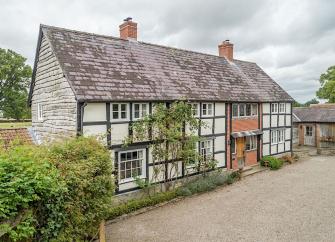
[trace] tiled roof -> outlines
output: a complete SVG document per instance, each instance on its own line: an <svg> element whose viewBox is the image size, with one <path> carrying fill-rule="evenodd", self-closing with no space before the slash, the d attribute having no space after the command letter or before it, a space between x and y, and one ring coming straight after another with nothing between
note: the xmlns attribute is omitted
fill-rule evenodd
<svg viewBox="0 0 335 242"><path fill-rule="evenodd" d="M42 26L43 33L49 40L56 56L76 96L79 101L144 100L174 100L185 98L190 100L243 101L292 101L294 100L255 63L236 60L229 62L223 57L146 43L138 41L126 40L109 36L105 36L47 26Z"/></svg>
<svg viewBox="0 0 335 242"><path fill-rule="evenodd" d="M335 106L331 107L323 107L313 106L311 107L301 107L293 108L293 122L328 122L335 123Z"/></svg>
<svg viewBox="0 0 335 242"><path fill-rule="evenodd" d="M11 128L9 129L0 129L0 145L5 145L3 146L7 147L9 146L11 142L16 141L16 140L25 144L33 144L33 141L31 137L27 128Z"/></svg>

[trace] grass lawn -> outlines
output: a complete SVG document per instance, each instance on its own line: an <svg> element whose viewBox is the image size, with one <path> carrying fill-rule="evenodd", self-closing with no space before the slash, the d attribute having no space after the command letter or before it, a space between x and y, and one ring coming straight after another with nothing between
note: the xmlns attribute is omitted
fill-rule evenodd
<svg viewBox="0 0 335 242"><path fill-rule="evenodd" d="M27 127L31 126L31 122L10 122L6 123L0 123L0 129L3 128L20 128Z"/></svg>

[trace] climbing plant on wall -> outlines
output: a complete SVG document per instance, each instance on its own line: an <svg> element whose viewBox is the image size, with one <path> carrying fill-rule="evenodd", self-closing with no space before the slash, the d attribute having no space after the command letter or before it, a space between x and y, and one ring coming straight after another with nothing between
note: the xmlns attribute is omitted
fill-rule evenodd
<svg viewBox="0 0 335 242"><path fill-rule="evenodd" d="M191 106L187 101L181 100L172 103L168 105L161 103L153 105L152 114L148 115L142 119L133 123L131 128L133 133L124 141L124 145L127 146L132 143L143 141L150 141L150 147L153 163L153 176L148 183L152 183L164 180L160 189L168 188L169 184L176 185L173 181L175 176L180 176L182 171L186 177L189 170L202 172L211 168L215 165L215 161L210 157L206 157L199 154L197 144L201 139L198 135L198 129L206 125L193 115L193 111Z"/></svg>

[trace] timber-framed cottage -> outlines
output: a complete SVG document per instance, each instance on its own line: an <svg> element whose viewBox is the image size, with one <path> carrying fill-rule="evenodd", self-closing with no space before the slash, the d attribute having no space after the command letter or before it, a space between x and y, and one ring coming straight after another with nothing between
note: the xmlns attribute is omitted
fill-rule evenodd
<svg viewBox="0 0 335 242"><path fill-rule="evenodd" d="M135 143L123 149L122 142L129 133L131 124L145 115L151 113L155 103L168 103L185 98L192 103L196 117L208 124L198 132L202 139L197 146L200 152L212 155L218 162L218 167L229 170L257 164L262 156L271 155L281 155L292 152L292 98L255 63L233 59L233 44L228 41L222 42L218 47L218 56L141 42L137 40L137 24L128 18L120 26L120 38L70 30L56 27L41 25L39 35L29 99L32 112L32 124L35 137L40 143L52 141L66 136L107 134L105 143L111 151L117 173L117 192L122 193L137 189L131 174L131 169L139 169L142 178L151 179L153 172L153 162L148 142ZM182 177L184 167L180 163L174 175L176 179ZM157 182L161 182L170 178L163 174Z"/></svg>

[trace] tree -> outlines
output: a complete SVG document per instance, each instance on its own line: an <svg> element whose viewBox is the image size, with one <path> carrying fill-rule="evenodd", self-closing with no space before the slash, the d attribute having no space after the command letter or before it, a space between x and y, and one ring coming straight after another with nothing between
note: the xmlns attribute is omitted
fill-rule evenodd
<svg viewBox="0 0 335 242"><path fill-rule="evenodd" d="M329 67L325 73L321 74L319 81L320 81L321 86L317 92L317 95L319 98L328 99L329 104L330 103L335 103L335 65L330 67Z"/></svg>
<svg viewBox="0 0 335 242"><path fill-rule="evenodd" d="M32 73L32 69L29 65L25 64L26 60L24 57L11 50L0 49L0 110L2 110L4 118L13 118L17 120L24 118L28 118L30 114L29 109L27 105L28 91L29 84Z"/></svg>
<svg viewBox="0 0 335 242"><path fill-rule="evenodd" d="M312 99L308 101L304 104L305 107L309 107L311 104L319 104L319 101L315 98Z"/></svg>

